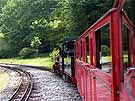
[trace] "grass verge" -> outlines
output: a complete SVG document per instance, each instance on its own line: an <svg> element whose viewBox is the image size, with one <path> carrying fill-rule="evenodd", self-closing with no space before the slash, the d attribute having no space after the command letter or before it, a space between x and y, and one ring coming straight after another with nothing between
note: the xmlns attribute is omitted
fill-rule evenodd
<svg viewBox="0 0 135 101"><path fill-rule="evenodd" d="M52 65L53 63L50 57L46 56L47 57L41 57L26 59L15 58L5 59L0 59L0 63L7 63L20 64L30 65L39 66L44 66L50 68L52 68Z"/></svg>

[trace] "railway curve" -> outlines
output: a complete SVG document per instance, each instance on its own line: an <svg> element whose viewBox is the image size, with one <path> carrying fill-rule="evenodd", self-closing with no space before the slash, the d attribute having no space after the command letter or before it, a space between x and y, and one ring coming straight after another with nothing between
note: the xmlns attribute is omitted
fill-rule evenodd
<svg viewBox="0 0 135 101"><path fill-rule="evenodd" d="M30 73L19 68L16 68L11 65L8 65L0 64L1 67L7 68L12 70L18 73L19 73L19 74L21 78L21 79L16 89L10 98L9 101L27 101L28 100L30 95L32 91L33 85L32 75Z"/></svg>

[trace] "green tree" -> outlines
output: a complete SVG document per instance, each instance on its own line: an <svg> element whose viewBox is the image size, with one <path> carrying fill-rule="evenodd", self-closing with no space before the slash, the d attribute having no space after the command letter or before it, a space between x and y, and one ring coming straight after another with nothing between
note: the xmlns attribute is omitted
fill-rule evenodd
<svg viewBox="0 0 135 101"><path fill-rule="evenodd" d="M80 35L89 27L100 17L110 8L111 8L112 2L111 0L106 0L108 1L102 0L68 0L59 0L57 7L53 12L51 16L51 23L52 33L47 35L49 35L51 37L53 36L53 40L52 38L49 38L51 40L49 41L58 40L57 43L60 44L60 42L64 41L64 39L75 39Z"/></svg>
<svg viewBox="0 0 135 101"><path fill-rule="evenodd" d="M78 37L80 35L96 21L107 11L111 8L113 0L0 0L0 33L4 33L4 38L2 39L3 43L5 41L8 46L11 47L7 50L10 51L13 55L18 54L19 51L26 47L28 48L33 47L37 49L40 53L48 52L59 45L61 42L67 39L74 39ZM133 12L135 8L134 3L135 5L134 0L127 0L126 3L127 12L130 17L135 24L134 16L135 18L135 13ZM106 40L107 39L107 35L106 34L103 38L104 44L106 45L108 44Z"/></svg>
<svg viewBox="0 0 135 101"><path fill-rule="evenodd" d="M51 13L54 9L57 3L57 1L53 0L8 0L8 2L4 6L2 9L2 11L0 17L0 28L1 32L5 35L5 40L6 38L7 43L9 43L12 48L11 49L12 52L17 54L21 48L22 49L24 47L30 47L30 46L32 39L35 35L39 37L41 39L41 43L43 39L44 40L48 39L46 34L48 34L47 31L51 27L47 27L50 25L48 24ZM43 45L42 43L41 45Z"/></svg>

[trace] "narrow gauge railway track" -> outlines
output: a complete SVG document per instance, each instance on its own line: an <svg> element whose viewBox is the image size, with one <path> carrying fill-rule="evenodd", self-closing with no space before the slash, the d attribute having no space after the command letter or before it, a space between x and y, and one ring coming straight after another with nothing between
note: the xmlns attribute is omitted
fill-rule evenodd
<svg viewBox="0 0 135 101"><path fill-rule="evenodd" d="M10 98L9 101L28 101L30 95L33 87L33 83L32 76L30 73L23 70L19 68L15 67L12 65L8 65L0 64L1 67L7 68L19 73L21 77L21 79L18 86L13 94Z"/></svg>

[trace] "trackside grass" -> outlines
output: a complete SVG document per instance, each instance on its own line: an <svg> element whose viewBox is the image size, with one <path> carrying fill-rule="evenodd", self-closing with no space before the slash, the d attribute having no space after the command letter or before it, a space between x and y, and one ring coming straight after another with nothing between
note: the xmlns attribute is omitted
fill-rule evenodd
<svg viewBox="0 0 135 101"><path fill-rule="evenodd" d="M49 56L45 56L43 57L39 57L27 59L14 58L6 59L0 59L0 63L6 63L21 64L29 65L40 66L44 66L49 68L50 70L52 68L53 62ZM109 56L106 56L102 57L100 61L104 63L105 62L111 62L111 57ZM124 55L125 59L124 57L124 62L127 62L127 57L126 59L127 55ZM70 60L67 59L67 61L71 62L70 61Z"/></svg>
<svg viewBox="0 0 135 101"><path fill-rule="evenodd" d="M0 59L0 63L7 63L20 64L30 65L39 66L44 66L50 68L52 68L52 65L53 63L50 57L48 56L44 57L40 57L27 59L14 58L6 59Z"/></svg>

